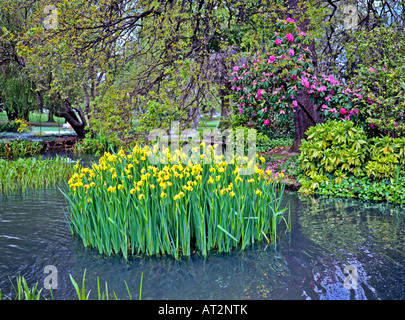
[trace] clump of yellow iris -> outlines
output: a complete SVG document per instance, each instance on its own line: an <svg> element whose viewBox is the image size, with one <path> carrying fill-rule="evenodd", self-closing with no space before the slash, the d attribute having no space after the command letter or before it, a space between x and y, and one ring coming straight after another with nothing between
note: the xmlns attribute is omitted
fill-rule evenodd
<svg viewBox="0 0 405 320"><path fill-rule="evenodd" d="M179 149L172 154L168 148L161 152L156 148L135 146L128 155L121 149L117 154L105 153L97 163L92 164L91 168L75 165L76 171L68 183L71 190L76 191L82 188L88 189L98 186L110 193L123 193L133 195L142 191L146 196L157 186L161 198L165 199L169 196L176 200L183 198L179 192L196 190L196 186L202 183L215 186L221 195L227 194L232 197L237 196L238 192L229 193L227 189L219 188L220 182L255 183L264 177L264 170L255 163L252 175L240 176L241 169L253 164L246 156L240 157L234 156L230 165L225 160L225 156L216 154L216 145L212 146L201 142L201 147L205 148L206 153L199 159L208 158L205 154L211 155L211 163L202 162L193 163L188 155ZM160 158L169 159L171 163L165 163L160 159L157 164L148 161L151 154L159 154ZM168 192L169 187L180 186L180 190L176 192ZM265 160L262 156L259 159L262 164ZM133 186L129 181L133 179ZM150 189L145 192L145 188Z"/></svg>
<svg viewBox="0 0 405 320"><path fill-rule="evenodd" d="M161 151L157 147L135 146L128 154L121 150L115 154L106 152L98 161L87 168L78 164L69 182L72 215L87 217L103 214L103 209L108 218L91 220L92 221L108 221L121 215L124 222L115 223L109 226L130 228L134 225L126 219L146 219L135 226L146 226L157 215L161 216L152 224L164 228L177 225L183 227L215 215L222 216L188 228L194 231L216 220L212 234L219 232L232 234L233 230L223 231L225 227L216 225L228 219L239 219L239 214L247 217L231 222L232 227L240 223L243 228L243 221L265 221L265 219L251 220L251 214L270 214L268 203L274 203L274 192L269 190L277 181L271 180L261 167L266 159L259 157L259 164L245 156L233 156L230 161L213 146L202 143L199 147L191 149L195 153L199 149L205 153L194 158L180 149L173 152L167 148ZM157 249L143 247L142 240L136 243L127 244L131 249L140 248L150 253L159 250L164 251L173 245L172 239L177 239L173 234L167 238L162 238L152 243L167 243L164 248ZM113 250L118 250L125 243L131 239L130 235L150 235L140 230L128 233L128 230L121 230L115 234L124 236ZM175 255L182 254L187 255L189 251L183 242L180 249L171 252ZM101 234L101 229L89 235L82 235L86 242L94 235ZM265 224L258 227L257 237L260 238ZM191 237L202 241L204 232ZM170 221L184 218L183 223L175 224ZM104 245L102 241L94 240L94 246ZM209 243L214 247L217 237ZM250 167L250 174L242 174ZM166 230L161 237L172 231ZM107 247L101 251L110 252ZM203 250L208 250L206 246L202 246ZM255 224L249 223L250 228ZM88 232L85 227L83 233ZM78 227L80 223L73 224Z"/></svg>

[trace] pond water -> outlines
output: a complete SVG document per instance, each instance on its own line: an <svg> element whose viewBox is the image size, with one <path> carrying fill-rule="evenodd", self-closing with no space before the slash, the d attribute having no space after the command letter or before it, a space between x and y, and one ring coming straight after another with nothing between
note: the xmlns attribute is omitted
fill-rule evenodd
<svg viewBox="0 0 405 320"><path fill-rule="evenodd" d="M58 188L53 188L0 197L0 287L5 296L12 291L10 278L15 282L15 275L24 276L30 286L38 282L40 289L47 274L43 270L48 264L57 267L57 289L53 290L54 299L76 299L76 294L69 278L69 273L79 282L86 268L86 288L91 290L90 297L96 298L96 276L100 278L102 288L107 281L109 293L115 292L120 299L128 299L126 282L134 300L138 298L141 276L143 272L142 299L343 299L405 299L405 257L404 252L405 230L404 208L385 204L368 203L363 201L301 197L295 192L287 193L285 200L291 204L292 231L288 234L281 232L279 244L275 248L262 243L252 246L243 252L237 251L227 254L211 254L205 259L197 255L178 261L168 257L155 257L135 256L127 263L121 257L106 257L99 255L96 250L84 248L79 238L70 234L65 217L66 203ZM348 284L351 288L345 288L344 283L350 276L343 271L349 265L357 271L357 288L352 280ZM49 297L49 291L44 289L43 295Z"/></svg>

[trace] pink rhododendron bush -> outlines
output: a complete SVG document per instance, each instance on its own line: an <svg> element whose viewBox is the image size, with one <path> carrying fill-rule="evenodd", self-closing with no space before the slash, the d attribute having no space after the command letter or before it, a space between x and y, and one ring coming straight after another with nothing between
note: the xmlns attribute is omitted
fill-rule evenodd
<svg viewBox="0 0 405 320"><path fill-rule="evenodd" d="M294 20L289 18L285 20L279 20L276 25L277 29L266 52L259 52L246 63L242 65L234 67L232 74L232 87L235 97L235 112L246 116L249 120L255 122L259 130L271 136L277 130L282 130L282 125L290 125L296 111L300 106L297 96L300 91L306 93L315 103L324 120L333 119L360 121L359 106L366 104L365 99L359 89L355 90L344 85L332 75L315 75L310 52L308 46L311 41L311 36L301 31Z"/></svg>

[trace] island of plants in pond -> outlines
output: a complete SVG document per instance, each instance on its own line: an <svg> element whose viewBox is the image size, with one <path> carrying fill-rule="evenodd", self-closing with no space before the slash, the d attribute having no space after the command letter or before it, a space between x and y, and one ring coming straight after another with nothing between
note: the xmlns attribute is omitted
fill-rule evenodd
<svg viewBox="0 0 405 320"><path fill-rule="evenodd" d="M225 155L216 155L216 148L202 144L201 148L204 152L197 157L202 161L192 161L189 155L179 150L171 154L169 149L159 151L148 146L142 147L136 146L127 154L122 150L115 154L107 153L90 167L75 166L75 172L69 182L69 191L65 195L69 203L69 220L72 233L79 235L85 246L97 248L102 255L122 254L126 260L129 254L170 255L177 259L197 252L205 256L212 250L228 252L239 245L242 249L255 242L264 240L274 244L277 237L277 227L282 220L290 228L288 208L280 206L285 186L268 174L254 161L246 161L247 157L235 157L230 161L225 161ZM242 175L242 171L250 167L253 174ZM259 161L263 164L264 158L260 157Z"/></svg>

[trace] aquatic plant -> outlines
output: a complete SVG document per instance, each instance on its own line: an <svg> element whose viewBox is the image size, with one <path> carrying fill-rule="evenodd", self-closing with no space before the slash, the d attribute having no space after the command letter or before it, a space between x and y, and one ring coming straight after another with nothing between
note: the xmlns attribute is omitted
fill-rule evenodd
<svg viewBox="0 0 405 320"><path fill-rule="evenodd" d="M14 161L0 159L0 192L5 193L11 192L19 190L23 191L34 188L44 188L54 186L68 180L73 173L73 165L69 164L64 158L57 157L53 159L21 158Z"/></svg>
<svg viewBox="0 0 405 320"><path fill-rule="evenodd" d="M147 146L143 147L136 146L127 155L122 149L116 154L107 153L89 168L76 165L76 170L69 182L69 191L65 195L69 204L69 220L71 232L80 236L85 246L97 248L102 255L122 254L126 260L129 254L143 253L147 255L173 255L176 259L198 252L206 256L211 249L226 253L239 245L242 250L249 244L266 239L270 243L275 243L277 238L277 226L283 219L289 225L283 214L288 208L280 208L285 186L274 179L269 178L254 160L247 161L247 157L234 157L229 161L225 161L225 155L217 155L215 146L206 146L202 143L203 154L198 146L191 150L197 154L194 159L180 149L172 153L167 148L160 152ZM252 174L242 176L243 170L252 169ZM260 162L264 162L264 158L260 156ZM243 159L248 163L242 164Z"/></svg>
<svg viewBox="0 0 405 320"><path fill-rule="evenodd" d="M16 276L16 285L10 280L12 287L14 291L14 296L5 296L0 289L0 300L41 300L42 296L41 295L43 289L38 289L38 282L33 287L29 287L25 278L20 275ZM85 283L86 283L85 277L86 273L86 269L85 268L80 288L78 283L69 273L69 277L77 295L78 300L90 300L90 294L91 290L87 291ZM102 291L99 279L97 275L97 300L110 300L110 294L109 294L107 282L105 284L105 290L103 293ZM143 278L143 274L142 272L140 283L139 296L139 300L141 300L142 292ZM132 300L132 296L128 287L128 286L125 280L124 282L129 296L129 300ZM54 300L52 290L49 291L51 296L50 300ZM119 300L115 292L111 293L113 294L115 300ZM44 298L46 300L50 299Z"/></svg>
<svg viewBox="0 0 405 320"><path fill-rule="evenodd" d="M31 156L38 154L44 149L44 145L40 142L36 141L29 141L17 139L16 140L0 141L0 157L9 158L13 158Z"/></svg>

